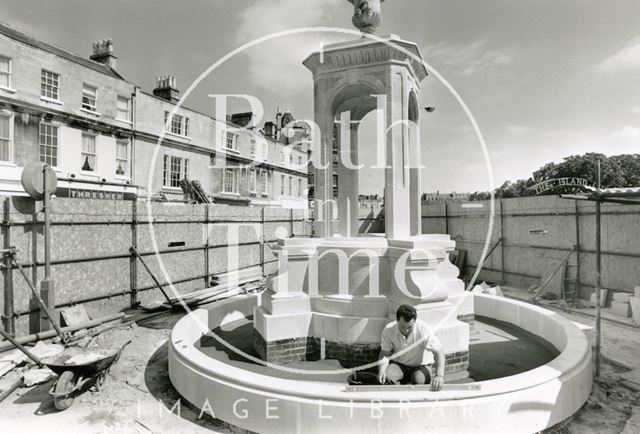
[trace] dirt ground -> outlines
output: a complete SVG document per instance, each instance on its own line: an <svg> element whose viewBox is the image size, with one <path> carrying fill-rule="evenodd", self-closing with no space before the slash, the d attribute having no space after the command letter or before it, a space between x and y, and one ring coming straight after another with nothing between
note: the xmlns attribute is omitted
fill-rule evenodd
<svg viewBox="0 0 640 434"><path fill-rule="evenodd" d="M617 434L622 432L634 406L640 405L640 394L630 390L620 384L619 374L624 370L606 362L602 366L601 379L595 383L591 394L587 402L571 419L548 430L545 432L556 434Z"/></svg>
<svg viewBox="0 0 640 434"><path fill-rule="evenodd" d="M100 348L120 346L131 339L131 343L124 349L119 361L112 367L102 388L98 391L91 389L78 396L70 408L61 412L55 409L52 398L47 394L55 380L29 388L20 388L0 404L0 433L62 432L71 433L177 433L245 432L213 418L205 411L201 416L199 411L182 400L170 383L167 370L167 343L172 327L181 316L173 314L129 326L112 329L96 337L94 341Z"/></svg>
<svg viewBox="0 0 640 434"><path fill-rule="evenodd" d="M0 433L54 432L77 433L245 433L246 431L229 425L212 417L207 411L203 413L182 400L169 381L167 369L167 340L174 324L180 318L180 314L169 314L150 320L109 330L97 337L94 342L101 348L121 345L130 340L119 361L113 366L103 387L99 391L89 390L77 397L70 409L60 412L56 410L48 393L55 380L29 388L19 388L0 404ZM633 406L640 406L640 394L630 391L621 385L618 375L623 369L604 362L602 379L594 385L593 393L583 408L568 421L547 431L562 434L585 434L620 433L630 416Z"/></svg>

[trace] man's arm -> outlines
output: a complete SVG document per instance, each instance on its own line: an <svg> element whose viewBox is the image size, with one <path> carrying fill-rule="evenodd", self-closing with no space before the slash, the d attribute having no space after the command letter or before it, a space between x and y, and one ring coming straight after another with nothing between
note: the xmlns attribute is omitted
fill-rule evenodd
<svg viewBox="0 0 640 434"><path fill-rule="evenodd" d="M379 357L378 374L378 380L380 384L385 384L386 380L386 371L390 363L388 357L393 351L394 348L392 340L389 336L389 328L385 327L381 334L381 341Z"/></svg>
<svg viewBox="0 0 640 434"><path fill-rule="evenodd" d="M386 380L386 371L389 365L389 361L388 357L391 353L391 351L380 350L378 361L380 361L378 368L378 380L380 384L385 384Z"/></svg>
<svg viewBox="0 0 640 434"><path fill-rule="evenodd" d="M445 355L441 348L433 348L432 351L435 361L435 374L431 381L431 391L440 391L444 384L445 362Z"/></svg>

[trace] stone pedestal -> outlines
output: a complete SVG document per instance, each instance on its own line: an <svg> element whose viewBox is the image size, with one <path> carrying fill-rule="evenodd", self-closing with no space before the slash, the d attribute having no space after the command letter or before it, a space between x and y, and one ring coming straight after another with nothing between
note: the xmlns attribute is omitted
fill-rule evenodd
<svg viewBox="0 0 640 434"><path fill-rule="evenodd" d="M450 378L461 378L467 376L469 332L473 317L472 299L464 290L463 284L457 277L457 269L448 261L448 252L454 245L447 235L425 235L401 240L390 240L380 237L281 240L277 252L281 272L271 280L269 289L262 294L260 304L254 310L255 348L264 360L274 363L284 363L297 360L338 359L344 366L353 367L374 362L378 357L381 333L384 326L395 319L395 311L400 304L408 303L416 307L419 319L425 321L442 341L447 360L446 374Z"/></svg>

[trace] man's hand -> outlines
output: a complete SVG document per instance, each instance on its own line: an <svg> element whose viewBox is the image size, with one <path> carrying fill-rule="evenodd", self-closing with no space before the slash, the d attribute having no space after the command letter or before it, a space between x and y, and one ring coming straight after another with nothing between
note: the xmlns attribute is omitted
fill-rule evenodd
<svg viewBox="0 0 640 434"><path fill-rule="evenodd" d="M442 376L438 375L432 379L431 384L431 391L440 391L442 388L444 384L444 380Z"/></svg>
<svg viewBox="0 0 640 434"><path fill-rule="evenodd" d="M389 365L389 361L387 357L388 354L384 354L387 353L381 351L380 356L380 363L378 369L378 379L379 383L384 385L387 379L386 372Z"/></svg>
<svg viewBox="0 0 640 434"><path fill-rule="evenodd" d="M378 379L379 383L384 385L386 382L386 370L382 371L380 371L378 375Z"/></svg>

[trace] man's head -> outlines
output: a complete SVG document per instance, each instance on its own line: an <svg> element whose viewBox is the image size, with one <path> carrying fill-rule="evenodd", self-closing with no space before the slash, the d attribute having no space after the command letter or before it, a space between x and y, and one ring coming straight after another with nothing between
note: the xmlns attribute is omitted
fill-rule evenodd
<svg viewBox="0 0 640 434"><path fill-rule="evenodd" d="M408 336L412 332L417 316L417 312L415 308L410 305L405 304L398 307L396 313L397 323L400 331L404 336Z"/></svg>

